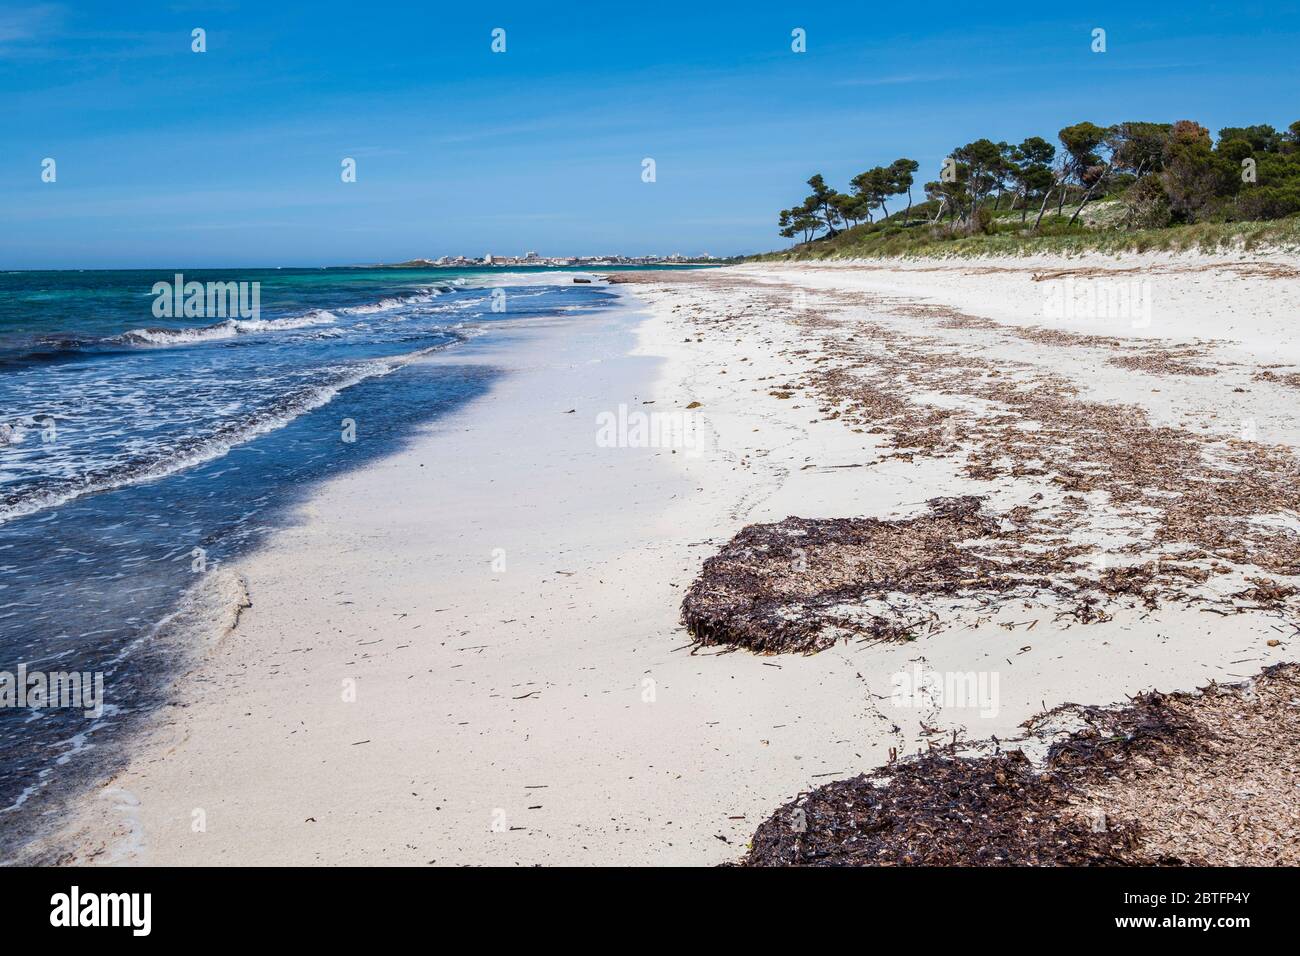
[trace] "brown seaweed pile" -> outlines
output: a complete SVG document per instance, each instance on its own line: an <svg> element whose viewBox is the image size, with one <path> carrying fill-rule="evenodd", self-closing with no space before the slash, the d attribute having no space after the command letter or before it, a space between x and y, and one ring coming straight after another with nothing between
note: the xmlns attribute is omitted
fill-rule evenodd
<svg viewBox="0 0 1300 956"><path fill-rule="evenodd" d="M1004 595L1011 591L1029 597L1043 590L1074 597L1094 581L1050 579L1073 551L1032 553L1021 550L1024 534L1008 517L990 514L976 496L931 499L921 516L894 520L787 518L780 522L749 525L706 562L683 600L682 619L692 636L702 645L729 644L760 653L815 652L847 636L906 641L940 621L933 604L935 598ZM1100 582L1107 594L1145 596L1151 575L1114 573Z"/></svg>
<svg viewBox="0 0 1300 956"><path fill-rule="evenodd" d="M1185 361L1188 356L1199 354L1194 350L1150 349L1139 354L1114 357L1109 360L1109 364L1126 369L1161 375L1209 376L1219 374L1215 369Z"/></svg>
<svg viewBox="0 0 1300 956"><path fill-rule="evenodd" d="M775 322L793 326L795 343L777 352L792 368L754 386L874 438L860 467L946 457L971 494L934 500L928 513L902 520L797 518L745 528L706 564L683 604L683 618L699 642L734 644L759 651L818 650L846 635L899 640L931 625L948 601L975 599L983 608L1033 595L1036 588L1070 600L1078 622L1106 620L1110 601L1189 600L1222 614L1265 609L1296 627L1300 578L1300 466L1291 447L1248 440L1208 416L1198 428L1155 422L1141 404L1090 401L1088 387L1009 347L1027 341L1052 348L1106 350L1086 357L1155 375L1219 376L1205 385L1227 389L1253 371L1256 380L1295 386L1300 374L1190 362L1212 356L1199 342L1146 344L1048 329L1018 329L937 305L818 288L815 307L796 306L798 289L722 272L633 281L707 283L728 292L726 309L678 306L700 335L765 339ZM1143 694L1121 709L1063 706L1026 723L1028 737L1047 743L1059 718L1084 724L1052 745L1042 766L998 743L940 749L802 794L758 827L744 865L1103 865L1300 864L1300 676L1292 663L1270 668L1244 688L1209 687L1199 694ZM988 501L1018 502L1000 514Z"/></svg>
<svg viewBox="0 0 1300 956"><path fill-rule="evenodd" d="M1222 574L1300 576L1300 539L1289 517L1300 513L1300 464L1289 447L1152 421L1142 406L1090 401L1073 381L1031 362L985 357L983 341L1038 341L1055 346L1119 351L1119 338L1011 328L936 305L818 289L817 308L790 309L793 290L733 274L711 274L706 280L735 294L727 315L694 314L696 324L727 336L752 333L755 314L797 327L799 346L784 352L794 368L765 391L787 399L811 401L823 417L878 438L879 457L864 468L892 459L952 458L981 495L989 484L1030 486L1030 516L1019 522L1025 531L998 559L1022 562L1039 553L1036 570L1051 577L1053 590L1068 589L1087 567L1142 566L1148 579L1141 595L1148 608L1159 595L1216 604L1230 614L1240 609L1219 588L1203 586ZM771 567L784 582L763 585L750 575L760 606L747 622L739 599L740 572L755 570L731 545L711 583L704 574L684 616L699 640L711 641L728 628L743 646L816 648L827 636L813 636L783 599L805 593L825 608L860 584L864 594L878 583L833 573L803 584ZM1218 375L1218 370L1186 361L1207 354L1202 343L1126 345L1116 360L1159 375ZM858 525L812 525L791 519L751 531L740 546L826 528L841 536ZM1094 578L1090 606L1114 597L1113 583ZM891 626L869 617L847 628L862 633L886 633ZM779 627L780 635L770 639L749 631L764 621ZM881 313L920 319L915 325L877 321ZM1112 530L1109 545L1097 544L1093 529L1102 524ZM1292 594L1270 606L1298 610ZM864 305L873 310L869 317L845 308ZM981 344L953 340L978 334Z"/></svg>
<svg viewBox="0 0 1300 956"><path fill-rule="evenodd" d="M1293 388L1300 388L1300 373L1279 373L1275 372L1270 368L1266 368L1258 372L1253 376L1254 380L1276 383Z"/></svg>
<svg viewBox="0 0 1300 956"><path fill-rule="evenodd" d="M907 614L861 612L862 601L887 600L888 594L953 594L962 589L1004 590L1022 583L994 562L963 546L967 541L998 536L997 525L983 512L978 498L964 497L932 499L925 515L903 520L787 518L779 523L749 525L707 562L683 601L683 619L692 635L702 644L733 644L758 652L804 652L822 649L847 632L884 639L908 636ZM838 608L858 604L857 614Z"/></svg>
<svg viewBox="0 0 1300 956"><path fill-rule="evenodd" d="M1063 706L1025 723L1032 733L1067 715L1086 725L1050 746L1043 767L1035 768L1019 749L1004 753L993 741L986 756L966 757L942 749L815 789L786 804L757 828L742 866L986 865L1293 865L1300 861L1300 805L1293 799L1300 781L1300 666L1280 663L1240 687L1209 686L1196 693L1142 694L1120 709Z"/></svg>

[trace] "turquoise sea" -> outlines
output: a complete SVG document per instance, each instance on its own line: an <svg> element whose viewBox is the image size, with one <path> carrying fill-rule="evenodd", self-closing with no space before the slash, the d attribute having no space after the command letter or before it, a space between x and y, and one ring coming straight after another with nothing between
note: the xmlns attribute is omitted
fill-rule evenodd
<svg viewBox="0 0 1300 956"><path fill-rule="evenodd" d="M455 363L456 349L487 350L510 322L607 307L614 293L599 284L536 284L520 271L343 269L182 270L183 283L257 283L257 315L183 315L161 303L156 283L175 283L176 270L0 273L0 671L102 672L106 707L97 718L69 708L0 707L0 859L87 776L102 772L133 720L162 703L164 682L148 637L195 581L196 568L213 569L257 544L311 483L394 449L418 426L484 394L497 374L490 362ZM438 363L412 361L437 350L446 353Z"/></svg>

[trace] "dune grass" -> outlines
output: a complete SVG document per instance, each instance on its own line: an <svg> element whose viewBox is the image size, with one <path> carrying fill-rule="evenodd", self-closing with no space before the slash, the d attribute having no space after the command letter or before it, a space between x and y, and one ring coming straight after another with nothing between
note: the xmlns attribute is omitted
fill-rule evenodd
<svg viewBox="0 0 1300 956"><path fill-rule="evenodd" d="M1148 229L1092 228L1068 225L1069 206L1061 218L1046 219L1037 234L1021 226L1018 213L995 220L991 233L954 237L946 227L914 222L906 226L892 218L882 223L856 226L830 238L822 238L785 250L750 257L749 261L810 261L834 259L1014 257L1040 254L1069 256L1093 252L1116 254L1159 251L1176 252L1286 251L1300 253L1300 215L1280 220L1253 222L1208 222Z"/></svg>

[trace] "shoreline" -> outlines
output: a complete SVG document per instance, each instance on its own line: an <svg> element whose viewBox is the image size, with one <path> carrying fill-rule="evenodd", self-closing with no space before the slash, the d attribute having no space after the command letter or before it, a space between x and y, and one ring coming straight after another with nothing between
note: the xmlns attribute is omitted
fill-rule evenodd
<svg viewBox="0 0 1300 956"><path fill-rule="evenodd" d="M173 711L141 745L133 764L99 793L59 844L76 847L66 862L340 861L369 862L524 862L555 858L555 850L518 844L518 835L567 836L564 860L590 859L582 827L603 816L616 841L618 808L637 803L650 778L619 784L621 795L581 796L593 763L612 773L625 742L601 743L601 730L641 703L648 671L659 681L658 706L673 680L708 684L683 652L683 667L666 666L678 642L654 640L632 647L598 646L612 621L630 635L647 615L675 628L675 596L687 582L658 539L684 533L652 509L639 509L637 521L614 523L632 489L649 501L671 501L687 491L678 471L654 466L667 449L597 449L595 413L666 398L652 391L653 359L631 355L633 340L625 309L552 322L509 356L492 355L512 369L486 399L442 421L372 468L330 481L303 508L303 521L239 566L253 599L237 630L183 682ZM355 851L366 806L389 815L408 814L402 828L455 823L435 854L408 840L393 853L382 838ZM514 770L535 764L528 738L549 733L548 758L560 757L561 768L502 784L499 746ZM426 747L428 776L387 788L373 783ZM286 739L271 743L225 726L247 713L275 722ZM583 811L584 825L567 812L546 831L513 829L560 800ZM399 539L412 559L429 564L395 588L383 580L400 573L388 551ZM261 687L221 691L218 685L259 665L268 670ZM314 779L301 819L277 801ZM601 620L577 628L569 618L580 601L599 606ZM540 707L551 715L521 739L514 726ZM660 735L653 719L632 730L648 750ZM314 732L302 757L290 711ZM610 587L619 577L656 583L653 592ZM435 672L440 683L417 694L405 682ZM204 810L208 830L197 837L188 828L193 810ZM356 680L356 702L341 703L338 683ZM417 480L437 487L437 508L411 483ZM505 549L506 573L490 571L495 547ZM439 628L435 645L415 644L423 628ZM462 788L474 795L470 803L435 794ZM233 814L246 821L237 832L216 825ZM591 682L570 688L570 672L593 673ZM310 639L281 638L285 624L312 635ZM394 617L409 624L408 637L388 631ZM562 657L553 667L544 658L563 639ZM506 509L510 518L463 521ZM671 842L674 814L658 820ZM697 723L687 707L673 707L677 718ZM304 834L287 846L281 827ZM621 860L612 842L600 858ZM459 840L488 840L477 852ZM428 723L405 733L414 714ZM380 755L380 736L389 736L392 749ZM445 785L439 766L457 767ZM252 750L279 747L273 760ZM318 771L321 759L342 762ZM534 785L546 799L530 802ZM593 739L575 747L574 734Z"/></svg>
<svg viewBox="0 0 1300 956"><path fill-rule="evenodd" d="M690 646L678 619L682 600L704 563L745 526L787 518L915 517L931 497L984 493L1009 506L1028 499L1041 480L973 480L945 456L914 460L891 453L888 431L853 428L796 386L839 361L799 322L809 306L842 322L884 322L882 346L920 350L949 339L1007 362L1033 358L1046 374L1083 377L1102 400L1119 401L1125 382L1140 380L1153 390L1140 399L1151 416L1186 406L1189 432L1207 433L1227 410L1250 350L1297 356L1296 339L1264 335L1213 350L1215 377L1110 366L1104 343L999 345L1001 329L1044 326L1023 312L1042 295L1032 276L1041 266L960 263L874 271L843 266L751 266L643 277L626 293L651 312L632 329L591 329L594 317L556 322L507 360L513 370L484 398L424 431L409 448L321 487L302 510L302 521L240 566L254 601L236 628L180 687L178 702L120 775L91 800L61 839L64 862L215 863L717 863L737 860L758 824L795 792L871 769L947 736L1014 738L1019 723L1060 702L1108 704L1154 686L1166 691L1237 679L1288 656L1286 646L1262 647L1270 617L1253 611L1222 619L1189 606L1115 607L1109 620L1078 627L1040 608L944 609L946 626L909 642L840 642L816 654L767 657ZM595 447L593 414L650 401L661 411L699 402L707 439L697 455ZM921 662L942 672L1000 672L998 708L890 706L891 678ZM1246 324L1278 308L1277 289L1294 295L1295 280L1242 276L1230 292L1189 282L1173 298L1184 340L1210 333L1219 295L1233 296ZM1283 386L1263 379L1259 427L1271 440L1300 445L1300 405ZM505 574L491 574L493 548L505 548ZM1000 328L952 320L953 308Z"/></svg>

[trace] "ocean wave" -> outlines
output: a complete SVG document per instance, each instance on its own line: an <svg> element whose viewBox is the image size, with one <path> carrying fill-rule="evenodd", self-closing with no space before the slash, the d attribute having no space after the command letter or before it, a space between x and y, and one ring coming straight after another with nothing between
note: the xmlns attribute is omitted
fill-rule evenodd
<svg viewBox="0 0 1300 956"><path fill-rule="evenodd" d="M234 448L264 434L282 428L301 416L327 404L342 391L375 376L385 375L410 362L467 339L465 334L451 332L452 340L404 354L334 369L331 377L283 397L243 419L223 423L207 434L190 438L169 447L159 454L111 463L79 475L47 481L38 487L18 490L6 496L0 493L0 523L60 505L85 495L158 479L224 456Z"/></svg>
<svg viewBox="0 0 1300 956"><path fill-rule="evenodd" d="M453 291L452 286L439 286L423 289L416 293L404 296L386 297L376 302L340 309L341 313L351 315L365 315L388 311L410 305L419 304L431 301L440 295Z"/></svg>
<svg viewBox="0 0 1300 956"><path fill-rule="evenodd" d="M119 340L133 344L162 345L189 344L226 339L245 334L292 330L330 324L337 321L337 316L331 311L316 309L302 315L276 319L230 319L213 325L182 329L168 328L149 328L129 330L121 335Z"/></svg>
<svg viewBox="0 0 1300 956"><path fill-rule="evenodd" d="M428 302L443 294L454 291L450 284L422 289L410 295L386 297L372 303L329 310L315 309L302 315L276 319L229 319L212 325L187 328L145 328L129 330L115 340L133 345L160 346L177 346L231 339L244 334L284 331L331 324L337 321L339 315L357 316L380 313Z"/></svg>
<svg viewBox="0 0 1300 956"><path fill-rule="evenodd" d="M88 350L98 350L99 341L83 336L61 335L45 335L32 337L11 337L6 340L0 340L0 368L18 368L46 363L56 363L71 360Z"/></svg>

